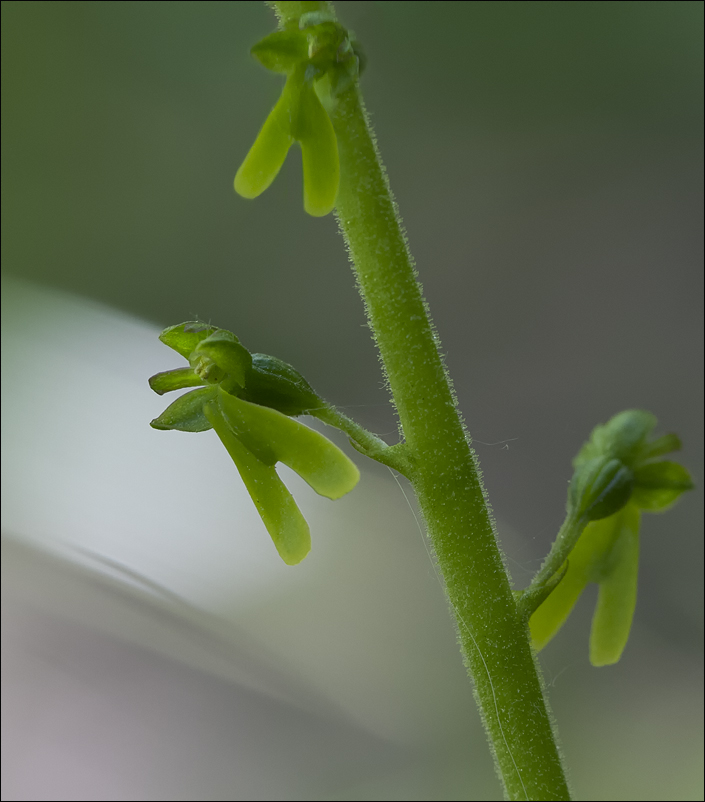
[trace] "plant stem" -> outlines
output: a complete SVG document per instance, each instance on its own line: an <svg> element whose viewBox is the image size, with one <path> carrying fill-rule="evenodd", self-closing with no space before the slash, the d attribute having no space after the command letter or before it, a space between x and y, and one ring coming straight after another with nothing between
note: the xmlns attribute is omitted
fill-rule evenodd
<svg viewBox="0 0 705 802"><path fill-rule="evenodd" d="M531 586L542 584L558 571L561 566L569 556L580 536L589 522L584 518L578 518L569 514L561 527L549 553L545 559L540 569L532 580Z"/></svg>
<svg viewBox="0 0 705 802"><path fill-rule="evenodd" d="M341 184L337 204L338 221L345 237L406 440L415 463L412 482L458 624L459 639L467 667L474 679L476 696L498 768L510 799L569 799L569 795L541 683L529 643L526 623L518 612L503 563L477 467L438 348L438 340L426 310L399 218L377 153L359 92L352 90L341 97L334 118L341 159Z"/></svg>
<svg viewBox="0 0 705 802"><path fill-rule="evenodd" d="M283 28L293 23L298 24L298 19L305 13L324 11L334 16L334 11L332 3L323 1L314 1L314 2L291 0L265 0L266 5L272 8L276 14L280 25Z"/></svg>
<svg viewBox="0 0 705 802"><path fill-rule="evenodd" d="M474 680L475 694L496 764L510 800L565 800L570 798L539 672L530 645L527 624L516 605L502 559L478 469L439 350L438 339L424 302L407 243L358 87L341 94L333 116L341 161L341 180L337 203L337 214L398 413L413 470L410 476L457 622L459 640L466 665ZM315 4L275 2L281 24L289 24L304 4L309 12ZM330 10L329 4L320 4L321 10Z"/></svg>
<svg viewBox="0 0 705 802"><path fill-rule="evenodd" d="M408 448L403 442L392 446L388 445L376 435L370 432L331 405L326 405L322 408L310 411L311 415L326 423L339 429L348 435L353 446L361 453L389 467L410 478L413 469L408 456Z"/></svg>

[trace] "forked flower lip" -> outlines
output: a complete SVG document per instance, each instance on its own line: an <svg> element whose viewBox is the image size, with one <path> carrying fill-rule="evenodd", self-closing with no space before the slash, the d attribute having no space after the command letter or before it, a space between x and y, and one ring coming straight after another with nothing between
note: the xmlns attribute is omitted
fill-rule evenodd
<svg viewBox="0 0 705 802"><path fill-rule="evenodd" d="M642 410L626 410L595 428L573 462L575 470L569 489L566 520L544 564L528 589L519 595L518 606L528 616L534 647L540 651L561 628L587 584L598 583L599 593L590 638L590 659L594 666L611 665L619 660L627 642L636 602L641 512L660 512L669 508L693 483L687 470L677 463L657 458L681 447L679 438L672 433L653 440L648 439L657 422L655 416Z"/></svg>
<svg viewBox="0 0 705 802"><path fill-rule="evenodd" d="M318 92L330 94L332 103L336 96L352 87L359 76L360 60L352 43L351 35L328 15L312 14L302 16L303 29L277 31L267 36L252 48L252 55L266 68L287 76L281 96L270 113L235 176L234 187L237 193L248 200L257 197L269 187L279 172L293 143L298 142L302 150L304 210L313 217L325 216L333 210L338 192L340 173L337 139L331 120ZM330 78L325 86L321 79Z"/></svg>
<svg viewBox="0 0 705 802"><path fill-rule="evenodd" d="M211 327L201 328L189 322L164 330L159 338L189 360L191 367L160 373L150 379L150 386L159 394L196 385L203 385L179 397L151 424L154 429L199 432L213 428L233 460L280 555L288 565L298 564L311 548L309 528L293 498L274 468L279 461L294 470L318 494L333 500L342 497L356 486L360 475L354 463L330 440L292 417L325 405L302 376L290 365L262 354L251 355L231 332Z"/></svg>

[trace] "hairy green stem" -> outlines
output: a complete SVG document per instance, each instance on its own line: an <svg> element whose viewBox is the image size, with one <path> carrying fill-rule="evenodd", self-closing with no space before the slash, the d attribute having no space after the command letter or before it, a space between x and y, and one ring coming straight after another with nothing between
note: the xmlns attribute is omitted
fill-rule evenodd
<svg viewBox="0 0 705 802"><path fill-rule="evenodd" d="M403 442L393 446L387 445L383 440L363 427L330 404L309 413L323 422L341 430L348 435L353 446L361 453L389 467L410 478L413 469L408 454L408 447Z"/></svg>
<svg viewBox="0 0 705 802"><path fill-rule="evenodd" d="M510 800L564 800L570 797L539 672L530 644L526 620L517 607L501 556L479 472L439 350L438 338L429 317L395 205L358 88L342 94L333 115L341 162L341 180L336 210L398 414L412 468L410 476L458 626L458 636L465 661L474 681L475 693L498 770ZM281 25L291 24L302 11L331 10L329 4L275 2Z"/></svg>
<svg viewBox="0 0 705 802"><path fill-rule="evenodd" d="M541 682L529 642L525 619L518 612L500 553L474 454L470 447L438 348L438 340L428 315L393 200L374 143L359 92L351 90L340 99L334 118L341 158L341 184L336 208L403 430L414 464L412 481L458 625L461 648L475 684L476 695L498 767L510 799L569 799L566 783Z"/></svg>
<svg viewBox="0 0 705 802"><path fill-rule="evenodd" d="M334 16L334 11L332 3L328 2L287 0L265 0L266 5L273 9L277 16L279 23L282 28L286 27L292 23L297 23L302 14L314 12L324 11Z"/></svg>
<svg viewBox="0 0 705 802"><path fill-rule="evenodd" d="M569 513L560 529L549 553L545 559L540 569L533 578L528 588L523 591L519 599L519 608L527 619L548 595L547 590L556 586L564 574L565 570L559 574L560 570L564 565L567 569L566 561L589 522L585 517L581 518Z"/></svg>

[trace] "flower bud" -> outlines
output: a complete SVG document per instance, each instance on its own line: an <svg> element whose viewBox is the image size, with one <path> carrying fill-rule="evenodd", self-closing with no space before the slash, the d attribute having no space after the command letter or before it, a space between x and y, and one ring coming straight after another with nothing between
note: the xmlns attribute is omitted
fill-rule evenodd
<svg viewBox="0 0 705 802"><path fill-rule="evenodd" d="M632 471L619 460L603 456L587 461L577 468L570 485L568 507L568 511L578 518L593 521L607 517L619 511L628 501L632 492L634 480Z"/></svg>
<svg viewBox="0 0 705 802"><path fill-rule="evenodd" d="M324 406L323 402L300 373L289 364L275 357L264 354L253 354L251 367L246 376L244 390L238 393L239 397L250 402L271 408L290 416L296 416Z"/></svg>
<svg viewBox="0 0 705 802"><path fill-rule="evenodd" d="M589 441L585 443L573 462L575 468L589 460L602 456L618 459L632 469L639 452L643 448L647 438L655 426L657 421L654 415L642 410L626 410L612 417L606 424L596 426L592 431Z"/></svg>

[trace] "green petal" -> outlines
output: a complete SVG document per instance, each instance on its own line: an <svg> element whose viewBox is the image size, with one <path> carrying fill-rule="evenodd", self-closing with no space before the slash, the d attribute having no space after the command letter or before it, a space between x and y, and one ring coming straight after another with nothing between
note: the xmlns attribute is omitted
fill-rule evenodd
<svg viewBox="0 0 705 802"><path fill-rule="evenodd" d="M606 456L618 459L630 467L644 442L656 424L657 420L654 415L642 410L626 410L614 416L604 425L599 425L593 429L590 439L581 449L573 462L575 468L588 460L601 456Z"/></svg>
<svg viewBox="0 0 705 802"><path fill-rule="evenodd" d="M590 661L595 666L611 665L618 662L626 645L629 635L636 603L639 548L639 531L640 515L636 506L630 503L618 516L619 531L604 565L602 569L608 575L600 582L597 605L593 619L590 640Z"/></svg>
<svg viewBox="0 0 705 802"><path fill-rule="evenodd" d="M251 48L251 54L266 68L275 72L287 74L293 70L298 64L308 58L308 39L306 35L298 31L276 31L266 36Z"/></svg>
<svg viewBox="0 0 705 802"><path fill-rule="evenodd" d="M211 425L205 416L203 410L204 405L213 399L218 391L217 387L206 387L184 394L172 403L161 415L149 423L153 428L163 430L175 430L191 432L198 432L210 430Z"/></svg>
<svg viewBox="0 0 705 802"><path fill-rule="evenodd" d="M334 208L339 186L339 160L337 140L331 121L311 84L307 82L302 88L296 122L293 132L294 137L300 144L302 149L305 211L315 217L327 215Z"/></svg>
<svg viewBox="0 0 705 802"><path fill-rule="evenodd" d="M587 584L601 579L600 567L619 533L621 512L615 515L588 524L570 554L568 560L568 568L564 577L555 589L534 613L531 617L529 623L533 643L537 651L543 648L557 633L569 615L574 605Z"/></svg>
<svg viewBox="0 0 705 802"><path fill-rule="evenodd" d="M639 449L635 460L640 463L650 460L681 449L682 445L680 438L675 433L669 433L649 443L644 443Z"/></svg>
<svg viewBox="0 0 705 802"><path fill-rule="evenodd" d="M642 509L654 512L664 511L674 503L682 493L695 488L689 473L681 464L669 461L660 461L639 466L634 470L635 480L635 486L633 494L633 501Z"/></svg>
<svg viewBox="0 0 705 802"><path fill-rule="evenodd" d="M270 113L245 159L237 172L234 183L235 191L244 198L251 199L256 197L266 190L274 180L282 166L293 140L291 132L291 119L296 109L302 78L299 70L288 77L280 98Z"/></svg>
<svg viewBox="0 0 705 802"><path fill-rule="evenodd" d="M277 474L273 466L266 465L259 461L234 435L215 404L209 404L205 410L205 414L231 456L279 554L286 564L295 565L302 561L310 550L311 544L309 527L290 493Z"/></svg>
<svg viewBox="0 0 705 802"><path fill-rule="evenodd" d="M353 462L336 446L324 436L276 410L250 403L221 391L218 397L221 410L236 436L263 462L282 462L301 476L317 493L331 499L338 499L354 488L359 479L359 471Z"/></svg>
<svg viewBox="0 0 705 802"><path fill-rule="evenodd" d="M176 390L197 386L201 386L205 383L202 378L195 373L191 368L181 368L163 372L161 372L149 378L149 382L150 388L155 392L160 395Z"/></svg>
<svg viewBox="0 0 705 802"><path fill-rule="evenodd" d="M196 361L199 355L207 356L226 374L236 381L241 387L245 385L246 375L252 363L251 355L235 335L228 331L219 329L199 343L192 355L192 359Z"/></svg>
<svg viewBox="0 0 705 802"><path fill-rule="evenodd" d="M191 353L201 341L217 330L213 327L196 321L190 321L164 329L159 336L160 341L188 359Z"/></svg>
<svg viewBox="0 0 705 802"><path fill-rule="evenodd" d="M614 416L603 428L600 439L603 453L609 453L629 465L630 465L635 453L642 445L656 425L658 419L652 414L643 410L627 410Z"/></svg>

